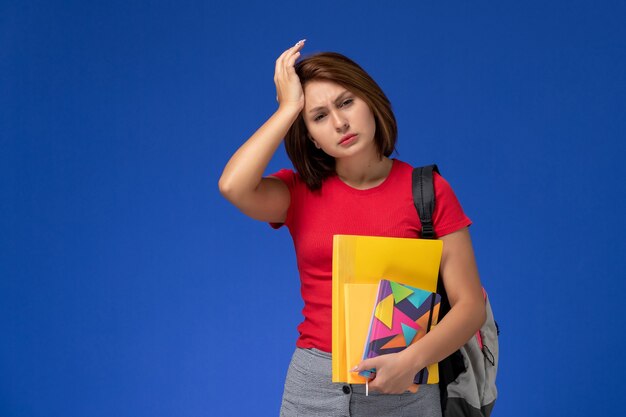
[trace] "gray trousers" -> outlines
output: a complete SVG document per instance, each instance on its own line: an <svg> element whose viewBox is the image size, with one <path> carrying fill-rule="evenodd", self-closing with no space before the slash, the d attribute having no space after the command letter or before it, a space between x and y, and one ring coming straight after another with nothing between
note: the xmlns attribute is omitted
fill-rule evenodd
<svg viewBox="0 0 626 417"><path fill-rule="evenodd" d="M332 382L331 354L315 349L305 349L297 348L293 355L288 371L283 394L280 417L423 417L442 417L438 385L422 385L416 394L408 393L394 395L389 395L372 392L366 398L364 385L351 385Z"/></svg>

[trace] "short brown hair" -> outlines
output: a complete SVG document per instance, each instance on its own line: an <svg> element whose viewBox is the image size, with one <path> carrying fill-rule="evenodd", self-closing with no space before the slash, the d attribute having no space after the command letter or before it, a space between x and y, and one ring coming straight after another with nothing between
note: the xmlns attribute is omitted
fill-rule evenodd
<svg viewBox="0 0 626 417"><path fill-rule="evenodd" d="M324 80L333 82L340 85L356 95L367 103L373 113L376 125L376 130L374 140L380 157L391 155L394 150L397 137L397 126L390 102L382 90L369 74L353 61L341 54L332 52L321 52L303 59L294 66L303 87L311 80ZM315 190L320 188L323 180L329 176L335 173L335 159L314 146L313 142L308 139L308 132L301 112L285 136L285 146L287 153L295 168L310 189Z"/></svg>

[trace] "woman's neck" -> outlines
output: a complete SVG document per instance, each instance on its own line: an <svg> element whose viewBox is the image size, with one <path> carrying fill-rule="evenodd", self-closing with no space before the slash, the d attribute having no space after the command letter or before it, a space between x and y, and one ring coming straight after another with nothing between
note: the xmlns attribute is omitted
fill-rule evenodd
<svg viewBox="0 0 626 417"><path fill-rule="evenodd" d="M367 189L375 187L379 185L386 179L390 172L393 165L393 161L387 157L379 158L377 154L373 158L369 158L365 160L357 160L353 159L349 160L342 159L336 161L336 172L340 180L352 187L358 189Z"/></svg>

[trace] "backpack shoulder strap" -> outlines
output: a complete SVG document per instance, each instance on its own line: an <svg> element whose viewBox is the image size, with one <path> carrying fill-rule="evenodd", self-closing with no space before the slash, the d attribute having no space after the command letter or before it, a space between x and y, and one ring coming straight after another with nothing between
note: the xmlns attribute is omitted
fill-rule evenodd
<svg viewBox="0 0 626 417"><path fill-rule="evenodd" d="M414 204L418 213L422 227L421 236L424 239L432 239L436 238L433 225L433 216L435 204L435 196L433 184L433 171L439 173L438 166L434 164L426 166L414 168L412 175L413 198Z"/></svg>
<svg viewBox="0 0 626 417"><path fill-rule="evenodd" d="M429 165L427 166L414 168L412 175L412 191L414 204L420 219L422 227L421 238L426 239L436 239L433 224L433 216L435 204L435 196L433 182L433 171L440 173L436 165ZM463 356L459 349L451 355L439 362L439 383L441 408L445 416L450 415L445 413L447 407L448 395L447 386L458 377L461 373L465 371L465 366ZM450 309L450 304L440 275L437 281L437 292L441 297L439 313L439 321Z"/></svg>
<svg viewBox="0 0 626 417"><path fill-rule="evenodd" d="M435 205L435 195L433 181L434 172L440 173L436 164L414 168L412 175L412 192L414 204L420 219L422 229L420 238L424 239L436 239L433 222L433 216ZM442 279L440 277L437 282L437 292L442 297L439 316L442 317L450 310L450 306Z"/></svg>

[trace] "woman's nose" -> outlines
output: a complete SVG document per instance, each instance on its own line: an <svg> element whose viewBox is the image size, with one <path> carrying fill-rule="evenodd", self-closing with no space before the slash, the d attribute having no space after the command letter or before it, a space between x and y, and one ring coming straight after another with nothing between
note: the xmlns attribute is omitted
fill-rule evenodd
<svg viewBox="0 0 626 417"><path fill-rule="evenodd" d="M344 117L338 112L333 112L333 122L338 132L341 132L346 131L349 125L348 122L345 117Z"/></svg>

